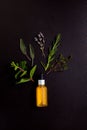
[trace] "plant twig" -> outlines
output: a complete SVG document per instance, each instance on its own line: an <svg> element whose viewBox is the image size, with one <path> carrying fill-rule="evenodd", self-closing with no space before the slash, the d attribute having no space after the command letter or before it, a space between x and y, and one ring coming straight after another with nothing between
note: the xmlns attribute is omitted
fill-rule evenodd
<svg viewBox="0 0 87 130"><path fill-rule="evenodd" d="M60 45L60 41L59 43L61 36L59 33L56 38L56 40L53 45L51 49L50 50L49 55L48 53L48 58L47 63L45 67L45 71L47 71L50 67L55 58L56 53L59 45Z"/></svg>
<svg viewBox="0 0 87 130"><path fill-rule="evenodd" d="M45 41L44 36L42 32L41 32L37 35L38 36L34 38L37 43L40 47L41 53L42 51L42 55L45 59Z"/></svg>
<svg viewBox="0 0 87 130"><path fill-rule="evenodd" d="M25 70L18 66L18 69L22 72L26 71Z"/></svg>
<svg viewBox="0 0 87 130"><path fill-rule="evenodd" d="M28 60L31 61L30 57L27 55L27 52L25 55Z"/></svg>

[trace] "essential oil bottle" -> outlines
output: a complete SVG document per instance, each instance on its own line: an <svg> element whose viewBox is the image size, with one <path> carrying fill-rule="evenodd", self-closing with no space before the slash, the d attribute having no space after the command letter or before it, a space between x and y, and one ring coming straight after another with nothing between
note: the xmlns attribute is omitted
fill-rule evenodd
<svg viewBox="0 0 87 130"><path fill-rule="evenodd" d="M39 107L47 107L48 106L48 102L47 99L48 101L47 96L47 87L45 85L45 79L43 79L43 74L41 74L41 79L38 80L38 86L36 88L36 106Z"/></svg>

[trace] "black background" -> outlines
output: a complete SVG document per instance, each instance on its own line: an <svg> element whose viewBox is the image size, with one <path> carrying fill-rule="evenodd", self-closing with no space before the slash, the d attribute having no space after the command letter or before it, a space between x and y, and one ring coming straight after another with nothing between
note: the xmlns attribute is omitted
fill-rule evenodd
<svg viewBox="0 0 87 130"><path fill-rule="evenodd" d="M48 129L57 130L72 130L79 129L83 130L87 129L87 1L85 0L80 1L80 0L75 1L73 0L52 0L43 1L37 0L36 1L30 0L24 0L26 1L20 0L1 0L0 3L0 130L8 130L6 129L13 130L21 129L28 130L50 130ZM46 42L47 46L49 45L57 33L61 33L62 37L60 50L65 56L72 55L72 59L70 63L68 71L61 73L53 73L46 77L46 84L48 88L49 104L48 108L41 108L39 109L34 106L33 103L35 100L35 85L32 83L28 83L17 86L13 84L13 78L11 74L10 65L11 60L18 61L25 58L21 53L19 49L19 38L22 37L26 43L26 44L30 43L35 44L33 39L35 35L42 31L46 38ZM40 55L37 49L37 57ZM40 69L37 74L40 75Z"/></svg>

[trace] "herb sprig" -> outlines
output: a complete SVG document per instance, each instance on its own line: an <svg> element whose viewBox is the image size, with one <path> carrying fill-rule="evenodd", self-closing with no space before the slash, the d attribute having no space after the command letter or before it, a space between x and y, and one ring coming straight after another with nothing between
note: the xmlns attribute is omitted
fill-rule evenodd
<svg viewBox="0 0 87 130"><path fill-rule="evenodd" d="M27 69L28 71L27 66L27 62L26 61L22 61L19 63L15 63L13 60L11 63L11 67L13 67L15 71L15 79L17 79L19 80L15 83L18 84L30 81L34 81L33 78L35 71L36 71L37 65L33 66L30 70L29 75L28 73Z"/></svg>
<svg viewBox="0 0 87 130"><path fill-rule="evenodd" d="M45 59L45 41L44 36L42 32L40 32L34 39L37 43L39 46L42 53L42 55Z"/></svg>
<svg viewBox="0 0 87 130"><path fill-rule="evenodd" d="M56 56L55 57L59 44L60 46L60 40L61 36L62 35L58 34L54 43L53 44L52 48L49 50L48 58L47 59L47 63L45 65L42 61L41 63L44 68L44 69L46 72L49 68L50 70L51 65L52 67L52 62L55 60Z"/></svg>

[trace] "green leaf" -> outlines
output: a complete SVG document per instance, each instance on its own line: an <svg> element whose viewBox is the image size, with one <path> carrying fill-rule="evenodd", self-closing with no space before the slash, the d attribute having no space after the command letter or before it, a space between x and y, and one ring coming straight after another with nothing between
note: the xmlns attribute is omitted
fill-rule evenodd
<svg viewBox="0 0 87 130"><path fill-rule="evenodd" d="M31 80L36 70L37 66L36 64L30 71L30 78Z"/></svg>
<svg viewBox="0 0 87 130"><path fill-rule="evenodd" d="M18 63L15 63L13 60L11 63L11 67L13 67L15 71L18 69Z"/></svg>
<svg viewBox="0 0 87 130"><path fill-rule="evenodd" d="M27 73L27 71L25 71L19 76L21 77L25 76Z"/></svg>
<svg viewBox="0 0 87 130"><path fill-rule="evenodd" d="M21 72L20 69L15 75L15 78L16 80Z"/></svg>
<svg viewBox="0 0 87 130"><path fill-rule="evenodd" d="M49 52L48 57L47 64L45 66L45 71L50 68L50 64L54 61L55 57L59 44L60 46L60 41L59 43L61 36L62 35L58 34L54 43L52 47Z"/></svg>
<svg viewBox="0 0 87 130"><path fill-rule="evenodd" d="M61 34L58 34L56 38L56 39L55 43L56 42L55 46L57 43L57 47L61 44L59 42L61 38Z"/></svg>
<svg viewBox="0 0 87 130"><path fill-rule="evenodd" d="M35 57L34 50L33 46L30 44L29 44L30 56L32 60L32 65L33 67L34 57Z"/></svg>
<svg viewBox="0 0 87 130"><path fill-rule="evenodd" d="M27 69L27 62L25 61L21 61L20 63L20 67L23 69Z"/></svg>
<svg viewBox="0 0 87 130"><path fill-rule="evenodd" d="M31 80L28 78L24 78L20 79L21 80L15 83L17 84L21 84L22 83L29 82Z"/></svg>
<svg viewBox="0 0 87 130"><path fill-rule="evenodd" d="M26 47L22 38L20 38L20 48L21 52L25 55L27 54Z"/></svg>
<svg viewBox="0 0 87 130"><path fill-rule="evenodd" d="M11 67L14 67L15 72L16 71L15 75L15 79L16 79L20 76L21 77L25 76L27 73L27 64L26 66L27 62L26 61L22 61L19 63L15 63L13 60L11 63Z"/></svg>

